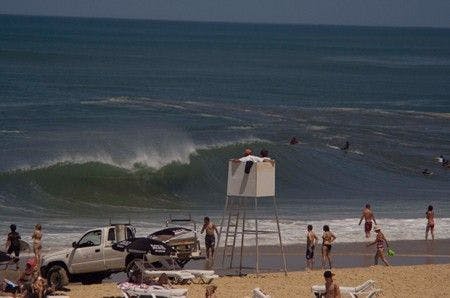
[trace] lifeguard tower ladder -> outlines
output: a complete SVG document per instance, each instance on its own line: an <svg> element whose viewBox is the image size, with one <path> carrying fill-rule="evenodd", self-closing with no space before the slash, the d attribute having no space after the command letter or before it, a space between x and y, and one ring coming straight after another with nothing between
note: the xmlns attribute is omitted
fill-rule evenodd
<svg viewBox="0 0 450 298"><path fill-rule="evenodd" d="M222 269L239 269L239 275L242 275L242 269L255 269L258 276L260 270L259 234L277 234L278 236L281 257L285 274L287 274L286 259L282 242L275 192L275 161L254 163L249 173L245 173L245 163L230 160L228 166L228 172L227 195L218 237L217 246L219 247L222 238L224 238L221 265ZM258 220L260 217L258 211L258 200L262 199L273 199L273 206L274 216L276 223L276 230L259 230L258 225ZM246 234L255 235L255 245L256 263L255 268L243 267L243 261L244 239ZM238 235L240 235L239 267L233 267L235 259L236 245ZM248 227L254 220L254 230Z"/></svg>

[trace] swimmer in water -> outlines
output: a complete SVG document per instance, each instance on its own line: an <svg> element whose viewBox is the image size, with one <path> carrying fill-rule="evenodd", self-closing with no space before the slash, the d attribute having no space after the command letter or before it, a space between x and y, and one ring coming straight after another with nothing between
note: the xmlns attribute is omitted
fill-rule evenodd
<svg viewBox="0 0 450 298"><path fill-rule="evenodd" d="M349 149L350 143L347 141L346 141L343 147L340 148L341 150L346 151Z"/></svg>

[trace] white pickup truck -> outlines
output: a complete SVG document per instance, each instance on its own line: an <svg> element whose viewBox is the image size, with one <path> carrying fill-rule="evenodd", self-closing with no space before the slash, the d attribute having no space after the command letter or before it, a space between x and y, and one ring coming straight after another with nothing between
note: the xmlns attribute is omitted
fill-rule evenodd
<svg viewBox="0 0 450 298"><path fill-rule="evenodd" d="M89 230L81 237L79 241L72 243L72 248L65 249L57 252L48 254L43 257L41 268L42 275L46 277L50 283L58 288L65 286L71 281L80 281L83 283L93 283L100 282L113 273L125 271L127 263L127 253L112 249L112 245L118 241L135 238L135 229L130 225L126 225L120 224Z"/></svg>

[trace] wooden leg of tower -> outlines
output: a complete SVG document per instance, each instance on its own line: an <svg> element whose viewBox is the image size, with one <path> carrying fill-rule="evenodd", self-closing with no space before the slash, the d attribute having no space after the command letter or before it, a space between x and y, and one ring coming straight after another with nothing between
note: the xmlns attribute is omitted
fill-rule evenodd
<svg viewBox="0 0 450 298"><path fill-rule="evenodd" d="M231 269L233 265L235 248L237 235L237 231L239 222L240 214L240 208L241 204L240 202L236 211L236 215L234 228L233 241L231 255L229 268ZM243 199L241 198L239 198L239 201Z"/></svg>
<svg viewBox="0 0 450 298"><path fill-rule="evenodd" d="M259 251L258 226L258 206L257 197L255 197L254 200L255 221L255 233L256 251L256 274L258 278L259 272Z"/></svg>
<svg viewBox="0 0 450 298"><path fill-rule="evenodd" d="M279 221L278 211L276 201L276 197L273 197L273 201L275 214L277 226L278 235L279 239L280 249L281 252L284 269L285 275L287 275L287 271L286 258L284 251L284 246L283 248L281 233Z"/></svg>
<svg viewBox="0 0 450 298"><path fill-rule="evenodd" d="M218 251L222 234L225 218L227 214L228 206L229 202L229 198L227 195L226 199L223 213L220 226L219 233L216 246L216 250ZM226 245L224 245L223 253L222 258L222 269L225 257L226 249Z"/></svg>
<svg viewBox="0 0 450 298"><path fill-rule="evenodd" d="M244 239L245 232L245 228L246 210L245 203L239 205L242 205L240 206L243 213L242 222L242 228L241 239L240 256L239 275L241 275L242 274L243 260Z"/></svg>

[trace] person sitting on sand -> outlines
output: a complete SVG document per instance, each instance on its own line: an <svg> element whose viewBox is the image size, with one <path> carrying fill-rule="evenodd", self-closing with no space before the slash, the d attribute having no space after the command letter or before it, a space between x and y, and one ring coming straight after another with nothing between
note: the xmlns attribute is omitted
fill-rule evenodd
<svg viewBox="0 0 450 298"><path fill-rule="evenodd" d="M324 270L327 260L330 269L332 268L330 252L332 247L332 243L336 238L336 236L331 232L329 226L324 224L323 228L324 234L323 232L322 239L323 239L322 246L322 267Z"/></svg>
<svg viewBox="0 0 450 298"><path fill-rule="evenodd" d="M211 255L211 259L215 258L214 257L215 237L215 232L218 236L219 233L215 225L211 222L209 217L205 217L204 220L204 224L201 230L201 234L205 231L206 231L205 238L205 243L207 259L209 260Z"/></svg>
<svg viewBox="0 0 450 298"><path fill-rule="evenodd" d="M370 238L370 233L372 229L372 220L375 224L376 225L377 224L373 213L371 209L371 205L370 204L366 204L364 209L363 209L361 217L359 223L359 225L361 225L363 218L365 221L364 229L366 238Z"/></svg>
<svg viewBox="0 0 450 298"><path fill-rule="evenodd" d="M217 286L213 284L212 285L208 285L206 288L205 294L205 298L215 298L216 296L215 291L216 293L217 287Z"/></svg>
<svg viewBox="0 0 450 298"><path fill-rule="evenodd" d="M14 257L14 261L16 264L16 270L20 269L19 268L19 263L20 257L19 259L20 253L20 238L21 240L20 234L15 230L17 229L16 225L13 224L9 226L11 231L7 236L7 241L5 245L7 249L7 254L12 254L14 251L15 259Z"/></svg>
<svg viewBox="0 0 450 298"><path fill-rule="evenodd" d="M321 294L321 297L328 298L340 298L341 296L340 290L339 286L335 283L334 284L333 277L335 274L328 270L326 271L325 271L323 275L325 280L325 293Z"/></svg>
<svg viewBox="0 0 450 298"><path fill-rule="evenodd" d="M379 226L375 226L374 231L378 234L376 235L376 239L374 242L367 244L367 247L376 244L377 250L374 259L375 259L374 264L378 266L378 260L380 257L386 266L389 266L389 264L385 257L384 252L384 243L386 243L386 244L389 249L389 245L387 240L384 235L381 231L381 229Z"/></svg>
<svg viewBox="0 0 450 298"><path fill-rule="evenodd" d="M427 223L426 228L426 232L425 239L428 240L428 234L430 231L432 238L433 241L434 239L434 227L435 229L434 215L433 206L429 205L426 214Z"/></svg>
<svg viewBox="0 0 450 298"><path fill-rule="evenodd" d="M157 281L157 285L159 285L163 287L168 289L172 289L173 288L168 277L166 273L162 273L159 277Z"/></svg>
<svg viewBox="0 0 450 298"><path fill-rule="evenodd" d="M49 287L46 279L45 279L40 276L39 276L33 284L34 293L40 298L46 297L51 294L55 292L55 290L53 287Z"/></svg>
<svg viewBox="0 0 450 298"><path fill-rule="evenodd" d="M315 245L316 245L318 241L318 237L316 235L313 230L313 226L308 224L307 228L306 239L306 269L308 269L312 270L314 267L314 255Z"/></svg>
<svg viewBox="0 0 450 298"><path fill-rule="evenodd" d="M26 266L24 271L20 274L18 282L19 286L24 287L24 285L29 284L33 284L37 278L39 274L37 270L36 261L35 259L30 259L26 262Z"/></svg>
<svg viewBox="0 0 450 298"><path fill-rule="evenodd" d="M34 252L37 265L38 272L40 271L41 257L41 253L42 247L41 243L42 235L42 228L40 224L36 224L35 227L35 229L32 236L33 242L33 250Z"/></svg>

